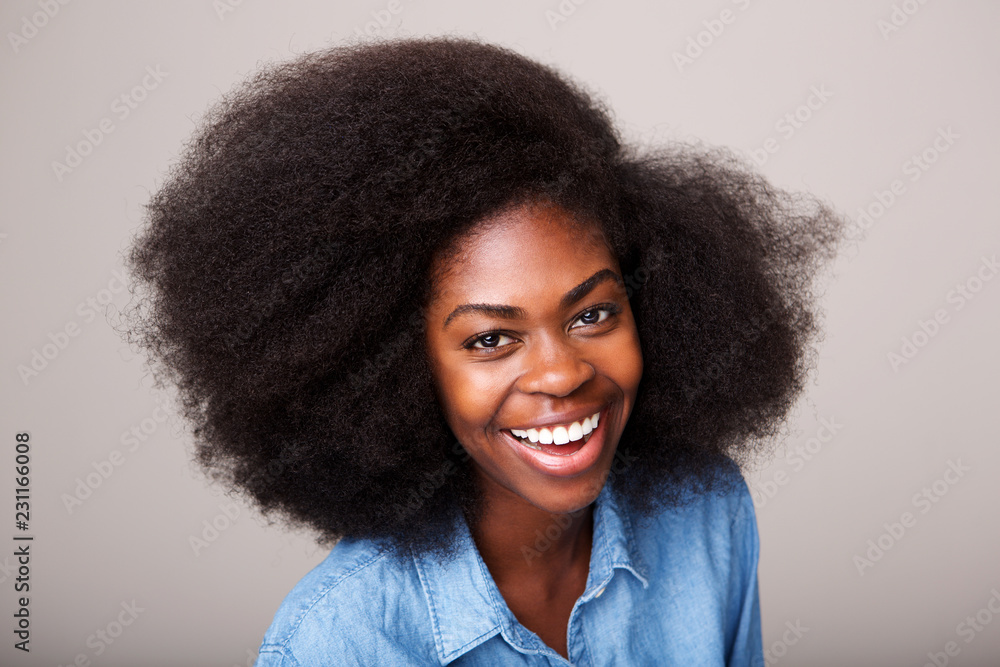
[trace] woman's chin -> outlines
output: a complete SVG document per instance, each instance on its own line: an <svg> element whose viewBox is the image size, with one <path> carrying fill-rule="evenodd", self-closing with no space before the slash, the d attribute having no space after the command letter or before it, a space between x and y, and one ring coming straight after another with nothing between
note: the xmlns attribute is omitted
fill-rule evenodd
<svg viewBox="0 0 1000 667"><path fill-rule="evenodd" d="M594 503L600 493L607 475L605 474L600 476L599 480L573 480L578 483L570 488L553 489L550 487L536 496L524 499L535 507L549 514L558 515L566 515L581 514Z"/></svg>

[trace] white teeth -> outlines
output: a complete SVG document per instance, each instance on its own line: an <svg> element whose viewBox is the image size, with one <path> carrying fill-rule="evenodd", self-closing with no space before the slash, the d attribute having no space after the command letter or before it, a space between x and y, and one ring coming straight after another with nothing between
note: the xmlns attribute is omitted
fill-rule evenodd
<svg viewBox="0 0 1000 667"><path fill-rule="evenodd" d="M584 434L582 425L578 422L573 422L575 423L571 424L568 430L568 441L574 441L578 440L583 437Z"/></svg>
<svg viewBox="0 0 1000 667"><path fill-rule="evenodd" d="M551 444L562 445L572 441L576 441L587 436L597 428L599 416L599 412L591 416L570 424L553 427L533 428L524 430L520 429L511 429L511 433L523 441L527 439L531 443Z"/></svg>

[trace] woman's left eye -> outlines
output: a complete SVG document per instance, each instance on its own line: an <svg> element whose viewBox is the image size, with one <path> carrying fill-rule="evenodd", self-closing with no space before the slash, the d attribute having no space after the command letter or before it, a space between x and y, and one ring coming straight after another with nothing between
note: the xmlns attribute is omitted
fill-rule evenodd
<svg viewBox="0 0 1000 667"><path fill-rule="evenodd" d="M578 316L577 321L585 325L593 325L604 321L613 314L617 312L617 308L607 307L595 307L583 312Z"/></svg>

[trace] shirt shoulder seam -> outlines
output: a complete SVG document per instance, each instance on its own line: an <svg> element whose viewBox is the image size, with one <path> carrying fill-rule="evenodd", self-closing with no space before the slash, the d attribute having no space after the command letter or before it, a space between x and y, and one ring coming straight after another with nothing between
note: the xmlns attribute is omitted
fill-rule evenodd
<svg viewBox="0 0 1000 667"><path fill-rule="evenodd" d="M275 642L269 642L267 646L276 646L285 649L290 649L289 643L298 631L306 617L318 603L330 594L340 584L377 561L385 557L386 553L384 549L379 549L347 571L333 575L332 580L324 582L314 594L310 602L299 611L294 619L289 625L280 642L275 637Z"/></svg>

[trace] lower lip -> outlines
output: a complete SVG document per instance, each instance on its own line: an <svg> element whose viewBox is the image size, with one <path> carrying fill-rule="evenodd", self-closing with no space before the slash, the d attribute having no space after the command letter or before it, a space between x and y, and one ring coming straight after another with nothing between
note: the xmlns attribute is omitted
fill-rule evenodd
<svg viewBox="0 0 1000 667"><path fill-rule="evenodd" d="M526 463L544 474L563 477L572 477L585 471L595 464L599 458L604 448L606 429L605 413L602 411L598 421L598 427L592 432L588 441L575 451L566 455L555 455L530 448L505 430L501 433L512 445L517 455ZM574 447L575 443L569 443L566 448Z"/></svg>

